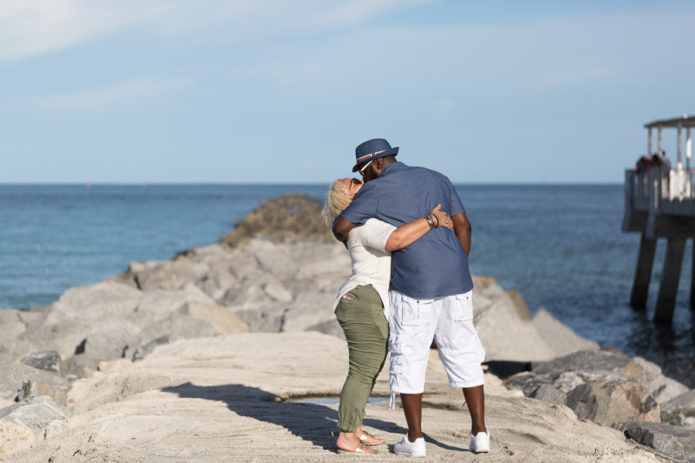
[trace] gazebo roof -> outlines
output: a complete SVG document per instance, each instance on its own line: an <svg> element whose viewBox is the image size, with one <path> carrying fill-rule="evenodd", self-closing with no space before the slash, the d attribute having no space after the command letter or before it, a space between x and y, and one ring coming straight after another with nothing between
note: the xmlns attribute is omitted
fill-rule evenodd
<svg viewBox="0 0 695 463"><path fill-rule="evenodd" d="M678 128L679 126L686 127L695 127L695 116L690 116L686 114L679 117L668 119L659 120L648 123L644 125L645 128L660 127Z"/></svg>

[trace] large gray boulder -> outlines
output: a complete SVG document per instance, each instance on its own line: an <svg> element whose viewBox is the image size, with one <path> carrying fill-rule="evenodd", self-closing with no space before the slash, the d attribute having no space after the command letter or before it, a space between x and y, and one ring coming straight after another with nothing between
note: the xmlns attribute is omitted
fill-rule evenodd
<svg viewBox="0 0 695 463"><path fill-rule="evenodd" d="M600 349L598 344L585 338L578 336L567 326L556 319L546 310L541 307L532 318L532 325L541 338L557 357L562 357L577 351L596 350Z"/></svg>
<svg viewBox="0 0 695 463"><path fill-rule="evenodd" d="M85 378L90 376L98 370L98 365L101 360L84 353L71 356L63 361L63 370L66 378L71 379Z"/></svg>
<svg viewBox="0 0 695 463"><path fill-rule="evenodd" d="M660 422L660 408L648 387L655 372L651 369L646 370L637 362L619 351L601 350L603 351L589 350L577 352L546 362L535 363L531 372L518 374L506 380L505 384L508 388L520 390L527 396L557 404L561 403L566 405L576 413L578 417L591 420L604 425L610 425L614 422L637 420L653 422Z"/></svg>
<svg viewBox="0 0 695 463"><path fill-rule="evenodd" d="M523 361L535 361L551 359L555 357L555 353L541 337L536 330L531 322L523 319L509 295L500 288L500 292L496 295L482 295L492 301L483 308L476 306L476 296L473 297L475 320L479 335L486 351L486 360Z"/></svg>
<svg viewBox="0 0 695 463"><path fill-rule="evenodd" d="M40 370L44 370L62 376L62 363L60 355L54 351L43 351L41 352L36 352L26 355L21 359L21 363Z"/></svg>
<svg viewBox="0 0 695 463"><path fill-rule="evenodd" d="M135 280L139 288L143 290L152 290L156 289L171 290L182 288L187 283L195 283L203 277L210 268L204 263L197 263L186 257L180 257L172 261L162 261L152 265L147 266L139 272L135 272Z"/></svg>
<svg viewBox="0 0 695 463"><path fill-rule="evenodd" d="M166 318L144 328L140 334L141 346L157 339L167 338L167 342L172 342L179 339L186 339L202 337L210 337L215 335L215 330L209 322L195 318L186 313L183 309L179 312L173 313Z"/></svg>
<svg viewBox="0 0 695 463"><path fill-rule="evenodd" d="M0 410L0 423L15 423L27 426L35 429L44 427L56 420L66 420L69 416L69 411L51 398L46 396L31 396L15 404Z"/></svg>
<svg viewBox="0 0 695 463"><path fill-rule="evenodd" d="M666 424L639 422L621 422L614 425L616 429L623 431L626 437L646 446L654 448L657 451L670 457L673 461L686 462L690 462L695 461L695 430L688 428L679 427Z"/></svg>
<svg viewBox="0 0 695 463"><path fill-rule="evenodd" d="M659 406L650 394L638 381L628 378L608 378L585 383L571 390L566 397L565 404L576 413L577 417L581 419L588 419L603 425L611 425L616 422L632 420L630 421L660 422L660 411Z"/></svg>
<svg viewBox="0 0 695 463"><path fill-rule="evenodd" d="M11 358L4 357L0 357L0 395L4 399L12 400L17 397L21 398L27 395L43 395L48 396L62 404L66 403L67 398L67 394L70 388L70 382L58 374L34 368L18 362Z"/></svg>
<svg viewBox="0 0 695 463"><path fill-rule="evenodd" d="M179 312L199 320L209 323L212 327L215 335L222 334L241 333L249 331L248 326L242 321L240 317L232 312L229 308L213 304L196 301L187 301L180 310Z"/></svg>
<svg viewBox="0 0 695 463"><path fill-rule="evenodd" d="M12 341L22 334L27 329L20 316L21 312L13 309L0 309L0 331L3 335L0 339L0 345L5 345Z"/></svg>
<svg viewBox="0 0 695 463"><path fill-rule="evenodd" d="M654 363L640 357L635 357L632 361L642 369L642 382L646 384L652 395L661 406L672 399L689 391L689 388L683 384L662 374L662 369Z"/></svg>
<svg viewBox="0 0 695 463"><path fill-rule="evenodd" d="M137 308L142 296L141 292L124 284L113 281L109 281L71 289L65 292L56 303L51 306L42 322L31 327L22 335L41 350L56 350L63 359L75 354L77 348L88 335L93 332L108 319L112 320L111 325L117 330L117 321L124 319Z"/></svg>
<svg viewBox="0 0 695 463"><path fill-rule="evenodd" d="M661 417L663 422L673 425L695 427L695 390L690 390L661 404Z"/></svg>

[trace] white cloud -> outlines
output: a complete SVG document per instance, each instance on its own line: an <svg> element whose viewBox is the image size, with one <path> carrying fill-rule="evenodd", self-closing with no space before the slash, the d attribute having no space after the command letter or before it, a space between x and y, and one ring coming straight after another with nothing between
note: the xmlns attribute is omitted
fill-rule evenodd
<svg viewBox="0 0 695 463"><path fill-rule="evenodd" d="M323 0L239 0L235 1L207 0L2 0L0 4L0 61L20 58L63 49L129 28L140 26L157 33L171 34L223 25L233 38L279 34L306 33L359 23L389 10L401 8L420 3L428 3L435 0L345 0L341 2L327 2Z"/></svg>
<svg viewBox="0 0 695 463"><path fill-rule="evenodd" d="M428 27L385 27L363 26L323 40L300 44L288 43L268 52L259 61L240 63L241 69L234 71L238 77L252 75L257 79L264 79L281 89L341 92L380 91L419 94L432 91L436 98L450 99L452 89L468 93L486 92L497 96L599 85L648 84L666 79L681 80L692 74L695 63L682 54L683 44L695 40L695 34L689 26L695 19L693 9L676 14L642 11L626 15L598 15L573 18L548 18L503 25ZM441 89L446 95L436 94Z"/></svg>
<svg viewBox="0 0 695 463"><path fill-rule="evenodd" d="M122 104L147 99L181 90L191 84L191 79L168 79L162 80L144 79L121 82L108 87L52 95L34 99L31 105L44 109L55 110L88 109L116 104Z"/></svg>
<svg viewBox="0 0 695 463"><path fill-rule="evenodd" d="M162 7L154 2L139 2L132 0L94 2L83 0L3 0L0 4L0 60L8 60L62 49L92 39L155 17L162 13Z"/></svg>

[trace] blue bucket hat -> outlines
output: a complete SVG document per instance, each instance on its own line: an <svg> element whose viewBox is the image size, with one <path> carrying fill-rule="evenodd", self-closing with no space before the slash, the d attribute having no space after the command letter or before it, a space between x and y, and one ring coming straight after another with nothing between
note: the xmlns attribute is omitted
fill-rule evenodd
<svg viewBox="0 0 695 463"><path fill-rule="evenodd" d="M358 145L355 150L356 159L356 163L351 172L356 172L361 165L375 159L393 155L394 156L398 154L399 147L392 147L387 140L379 138L372 139Z"/></svg>

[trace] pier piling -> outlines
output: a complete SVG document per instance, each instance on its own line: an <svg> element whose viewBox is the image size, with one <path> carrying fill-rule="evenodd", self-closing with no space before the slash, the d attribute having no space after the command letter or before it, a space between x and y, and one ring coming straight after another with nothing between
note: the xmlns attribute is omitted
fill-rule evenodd
<svg viewBox="0 0 695 463"><path fill-rule="evenodd" d="M673 312L675 305L678 286L681 271L686 240L683 236L674 238L668 238L667 243L667 248L658 296L654 319L658 323L671 323Z"/></svg>
<svg viewBox="0 0 695 463"><path fill-rule="evenodd" d="M690 308L695 310L695 238L692 243L692 257L691 274L690 297Z"/></svg>
<svg viewBox="0 0 695 463"><path fill-rule="evenodd" d="M643 311L646 310L646 304L653 265L657 240L647 238L643 232L641 238L636 271L630 301L630 305L637 310Z"/></svg>

